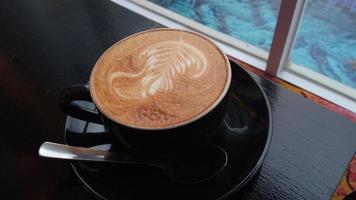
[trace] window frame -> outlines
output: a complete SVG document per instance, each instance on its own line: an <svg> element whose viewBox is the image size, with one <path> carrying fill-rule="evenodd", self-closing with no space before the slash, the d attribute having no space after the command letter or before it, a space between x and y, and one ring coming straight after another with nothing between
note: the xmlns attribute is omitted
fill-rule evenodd
<svg viewBox="0 0 356 200"><path fill-rule="evenodd" d="M285 80L289 80L285 74L287 73L291 73L305 80L312 81L321 86L329 89L352 100L356 100L356 90L330 78L304 67L291 62L290 57L301 21L308 1L306 0L282 0L279 14L277 20L274 37L272 41L271 49L269 53L269 57L267 61L266 72L279 77ZM305 89L310 87L301 87Z"/></svg>

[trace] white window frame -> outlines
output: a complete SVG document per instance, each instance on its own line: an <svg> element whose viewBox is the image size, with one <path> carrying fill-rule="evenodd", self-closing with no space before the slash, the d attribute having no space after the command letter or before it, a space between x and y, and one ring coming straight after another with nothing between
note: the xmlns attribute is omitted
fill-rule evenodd
<svg viewBox="0 0 356 200"><path fill-rule="evenodd" d="M356 112L356 90L311 70L301 66L291 63L289 58L296 36L301 19L303 15L307 0L282 0L270 51L269 52L237 39L212 29L169 10L145 0L110 0L116 3L150 19L168 27L192 30L199 32L208 36L221 46L227 54L238 59L287 81L297 86L305 89L313 93L353 112Z"/></svg>

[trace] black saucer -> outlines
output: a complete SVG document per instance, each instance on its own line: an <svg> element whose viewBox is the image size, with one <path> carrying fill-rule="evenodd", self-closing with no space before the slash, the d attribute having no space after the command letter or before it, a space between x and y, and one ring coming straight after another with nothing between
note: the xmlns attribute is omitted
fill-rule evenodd
<svg viewBox="0 0 356 200"><path fill-rule="evenodd" d="M269 146L272 132L271 127L271 113L267 99L261 88L249 73L236 64L231 62L232 70L232 81L230 89L230 100L228 110L223 121L213 137L208 140L212 143L224 148L228 155L228 162L224 170L215 178L207 182L194 185L185 185L174 183L164 176L159 169L139 166L118 166L84 162L71 162L74 171L85 188L97 197L103 199L218 199L226 197L239 190L249 182L261 166ZM71 145L99 148L103 150L108 150L112 147L104 126L79 120L68 116L65 131L65 142Z"/></svg>

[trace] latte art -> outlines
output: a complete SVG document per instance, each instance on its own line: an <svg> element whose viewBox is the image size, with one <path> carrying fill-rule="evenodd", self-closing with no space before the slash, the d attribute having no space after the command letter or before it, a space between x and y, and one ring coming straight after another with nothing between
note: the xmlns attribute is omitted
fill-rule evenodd
<svg viewBox="0 0 356 200"><path fill-rule="evenodd" d="M186 73L186 76L192 79L199 78L207 69L207 60L203 53L193 46L183 41L166 41L153 44L147 47L139 54L139 58L146 60L141 72L135 73L118 72L118 71L108 75L108 80L111 87L111 91L115 92L115 94L125 99L137 99L155 95L159 91L165 92L173 89L174 85L174 80L178 74L182 74ZM112 81L119 81L120 78L134 79L139 82L132 85L140 84L140 89L136 90L119 86L115 87Z"/></svg>
<svg viewBox="0 0 356 200"><path fill-rule="evenodd" d="M225 54L218 49L211 41L195 33L172 29L157 29L140 33L126 38L120 41L107 50L98 60L92 72L90 80L90 90L93 101L102 114L115 122L131 127L149 129L176 127L201 117L214 108L226 93L230 83L231 75L230 66Z"/></svg>

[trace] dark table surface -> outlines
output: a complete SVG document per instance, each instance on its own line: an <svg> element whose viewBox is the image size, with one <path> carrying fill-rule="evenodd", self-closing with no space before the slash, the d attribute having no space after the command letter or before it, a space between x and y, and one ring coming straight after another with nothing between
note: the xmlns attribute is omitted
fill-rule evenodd
<svg viewBox="0 0 356 200"><path fill-rule="evenodd" d="M60 0L2 0L0 4L0 112L1 127L0 152L2 160L0 170L0 199L88 199L90 196L76 180L67 162L39 158L37 152L41 143L45 141L63 142L63 135L65 115L59 110L57 103L59 92L66 86L87 81L93 65L103 51L120 39L136 32L161 26L109 1L103 0ZM255 75L268 97L273 115L273 136L271 146L263 166L254 183L248 190L244 198L249 199L330 199L356 148L356 125L350 121L272 83Z"/></svg>

